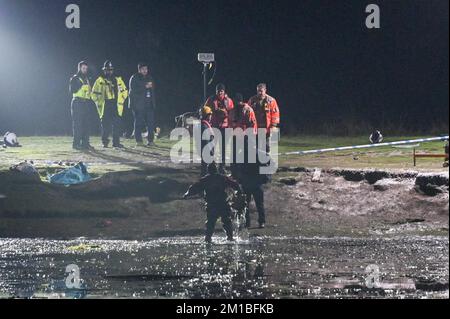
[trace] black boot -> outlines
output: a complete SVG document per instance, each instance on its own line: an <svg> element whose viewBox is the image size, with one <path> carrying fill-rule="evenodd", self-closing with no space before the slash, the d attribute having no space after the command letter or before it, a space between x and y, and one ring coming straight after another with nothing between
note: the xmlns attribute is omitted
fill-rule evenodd
<svg viewBox="0 0 450 319"><path fill-rule="evenodd" d="M212 218L207 220L206 225L205 241L206 243L210 243L212 242L212 238L215 228L215 219Z"/></svg>
<svg viewBox="0 0 450 319"><path fill-rule="evenodd" d="M230 241L234 241L233 232L233 228L230 220L230 223L224 223L223 228L225 231L227 236L227 240Z"/></svg>
<svg viewBox="0 0 450 319"><path fill-rule="evenodd" d="M102 143L104 148L108 148L110 141L109 139L102 139Z"/></svg>
<svg viewBox="0 0 450 319"><path fill-rule="evenodd" d="M82 144L81 147L83 150L92 151L93 151L96 149L88 143L89 144Z"/></svg>

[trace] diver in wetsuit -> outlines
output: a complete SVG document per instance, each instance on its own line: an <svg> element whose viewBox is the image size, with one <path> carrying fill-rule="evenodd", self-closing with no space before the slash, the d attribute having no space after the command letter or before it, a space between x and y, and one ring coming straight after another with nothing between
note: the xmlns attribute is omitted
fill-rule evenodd
<svg viewBox="0 0 450 319"><path fill-rule="evenodd" d="M219 174L215 163L210 163L207 168L208 174L203 177L196 183L190 186L188 190L183 197L185 199L193 195L200 194L204 194L206 202L207 217L205 242L211 243L217 220L220 216L223 226L229 241L233 241L233 228L231 218L231 209L227 199L226 188L230 188L241 191L240 185L237 182L225 175Z"/></svg>

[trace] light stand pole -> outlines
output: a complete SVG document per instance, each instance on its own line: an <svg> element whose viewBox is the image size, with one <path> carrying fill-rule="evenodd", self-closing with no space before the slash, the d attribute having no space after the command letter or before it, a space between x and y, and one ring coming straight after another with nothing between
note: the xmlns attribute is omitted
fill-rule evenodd
<svg viewBox="0 0 450 319"><path fill-rule="evenodd" d="M206 103L207 95L207 74L208 64L210 63L203 62L203 104Z"/></svg>
<svg viewBox="0 0 450 319"><path fill-rule="evenodd" d="M203 99L202 106L205 102L206 104L207 94L207 75L208 65L212 64L215 60L214 53L198 53L198 61L202 63L203 65Z"/></svg>

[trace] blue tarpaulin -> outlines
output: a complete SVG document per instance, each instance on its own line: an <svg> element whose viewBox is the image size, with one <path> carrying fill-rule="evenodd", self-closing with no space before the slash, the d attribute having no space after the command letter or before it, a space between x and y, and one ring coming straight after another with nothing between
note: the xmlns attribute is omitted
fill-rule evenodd
<svg viewBox="0 0 450 319"><path fill-rule="evenodd" d="M69 168L63 171L48 177L50 183L55 184L69 185L73 185L83 183L88 181L93 178L88 174L86 166L82 163L78 163L77 165Z"/></svg>

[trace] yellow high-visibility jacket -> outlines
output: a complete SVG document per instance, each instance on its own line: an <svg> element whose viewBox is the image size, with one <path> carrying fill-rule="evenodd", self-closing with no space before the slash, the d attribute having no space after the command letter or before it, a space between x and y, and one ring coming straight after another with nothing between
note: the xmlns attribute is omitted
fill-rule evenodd
<svg viewBox="0 0 450 319"><path fill-rule="evenodd" d="M97 107L98 113L102 120L104 113L105 101L108 100L117 99L117 104L118 112L119 116L122 116L124 108L124 103L128 95L128 91L126 85L121 77L115 77L117 85L117 98L115 95L114 83L103 76L99 76L95 82L92 91L92 99L95 103Z"/></svg>
<svg viewBox="0 0 450 319"><path fill-rule="evenodd" d="M73 98L78 98L87 100L91 99L91 86L89 80L90 79L82 79L81 77L77 77L80 82L81 82L81 86L79 90L77 92L73 93Z"/></svg>

